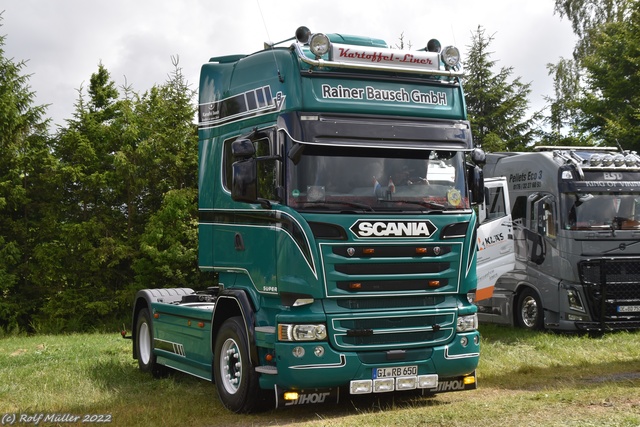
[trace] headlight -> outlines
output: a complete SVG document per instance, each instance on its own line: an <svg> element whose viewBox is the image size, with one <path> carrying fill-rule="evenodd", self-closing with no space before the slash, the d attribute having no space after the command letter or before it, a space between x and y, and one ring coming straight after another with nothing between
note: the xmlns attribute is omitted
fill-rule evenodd
<svg viewBox="0 0 640 427"><path fill-rule="evenodd" d="M317 57L321 57L325 55L329 50L330 46L330 42L328 37L324 34L320 33L315 33L311 38L309 42L309 47L312 53Z"/></svg>
<svg viewBox="0 0 640 427"><path fill-rule="evenodd" d="M288 341L292 342L299 341L325 341L327 336L326 330L326 326L323 324L278 324L278 341Z"/></svg>
<svg viewBox="0 0 640 427"><path fill-rule="evenodd" d="M477 314L472 314L474 315L459 316L457 320L457 332L466 332L476 330L478 325L478 321Z"/></svg>

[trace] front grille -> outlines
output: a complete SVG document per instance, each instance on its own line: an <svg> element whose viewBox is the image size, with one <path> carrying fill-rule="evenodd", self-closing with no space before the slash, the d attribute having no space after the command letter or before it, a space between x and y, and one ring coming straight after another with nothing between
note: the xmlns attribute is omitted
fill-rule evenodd
<svg viewBox="0 0 640 427"><path fill-rule="evenodd" d="M338 306L349 310L362 310L397 309L420 308L436 306L445 302L445 296L411 296L409 297L385 298L358 298L340 299L337 303Z"/></svg>
<svg viewBox="0 0 640 427"><path fill-rule="evenodd" d="M460 278L464 271L462 265L463 243L449 242L445 244L417 241L400 244L396 242L333 242L320 244L326 292L333 310L329 310L328 326L332 344L337 349L347 351L376 351L417 349L445 343L452 339L456 326L456 304L444 304L448 295L458 294Z"/></svg>
<svg viewBox="0 0 640 427"><path fill-rule="evenodd" d="M334 345L338 348L348 350L363 350L374 349L378 350L403 349L428 345L434 345L445 342L451 338L455 329L455 314L452 310L445 313L427 313L423 312L397 316L381 314L362 316L345 317L335 316L330 319L331 335Z"/></svg>
<svg viewBox="0 0 640 427"><path fill-rule="evenodd" d="M581 281L583 285L588 299L588 303L596 321L604 322L611 321L640 321L640 258L626 258L622 259L604 258L595 260L581 261L578 266Z"/></svg>
<svg viewBox="0 0 640 427"><path fill-rule="evenodd" d="M397 297L412 294L417 297L430 293L457 293L462 271L461 261L463 248L461 244L449 242L445 245L424 242L408 243L403 245L383 243L361 244L336 242L321 244L325 282L328 297L370 297L376 295L387 297Z"/></svg>

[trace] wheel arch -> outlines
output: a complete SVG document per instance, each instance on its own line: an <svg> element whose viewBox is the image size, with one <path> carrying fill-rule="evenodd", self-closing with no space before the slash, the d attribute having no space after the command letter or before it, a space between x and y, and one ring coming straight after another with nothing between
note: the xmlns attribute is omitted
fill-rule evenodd
<svg viewBox="0 0 640 427"><path fill-rule="evenodd" d="M248 339L248 345L250 356L250 362L252 366L259 366L258 352L255 343L255 309L248 296L244 291L236 289L225 289L218 295L213 313L210 344L212 353L215 358L215 339L224 321L235 316L242 316Z"/></svg>
<svg viewBox="0 0 640 427"><path fill-rule="evenodd" d="M542 295L536 286L528 282L520 282L517 286L515 291L511 302L512 303L511 322L515 327L518 323L518 319L517 319L519 307L518 306L518 302L522 293L527 290L532 291L537 297L541 304L542 322L544 327L545 323L546 313L546 309L544 305L544 300L542 297Z"/></svg>
<svg viewBox="0 0 640 427"><path fill-rule="evenodd" d="M132 357L137 360L137 323L140 310L147 308L151 316L150 322L153 322L153 314L151 308L153 302L166 302L168 303L180 301L182 300L182 296L194 293L193 289L189 288L169 288L165 289L144 289L137 292L134 302L132 317Z"/></svg>

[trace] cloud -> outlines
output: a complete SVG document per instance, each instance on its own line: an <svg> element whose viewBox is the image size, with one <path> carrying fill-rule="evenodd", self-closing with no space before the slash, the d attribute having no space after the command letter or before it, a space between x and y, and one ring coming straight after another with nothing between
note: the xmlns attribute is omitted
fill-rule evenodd
<svg viewBox="0 0 640 427"><path fill-rule="evenodd" d="M561 56L570 57L575 41L569 24L553 14L554 0L495 0L484 2L453 0L446 2L431 0L360 1L328 0L318 3L283 0L237 0L223 3L201 0L182 2L166 0L113 0L101 3L84 0L9 0L5 2L1 31L5 36L5 55L17 61L28 60L25 72L31 75L30 83L37 96L37 104L51 104L47 114L59 125L71 116L79 87L86 84L101 61L119 87L127 82L136 91L143 92L166 81L172 71L171 56L178 55L185 78L197 89L199 66L213 56L253 52L260 49L264 41L280 41L292 36L299 25L306 25L313 31L365 35L386 40L391 45L396 45L401 35L417 49L431 38L437 38L444 44L456 44L464 54L471 43L471 34L481 24L495 38L491 48L499 66L514 66L513 78L521 76L523 82L531 82L534 91L530 99L533 109L543 105L542 97L551 93L552 81L546 72L546 63L556 63Z"/></svg>

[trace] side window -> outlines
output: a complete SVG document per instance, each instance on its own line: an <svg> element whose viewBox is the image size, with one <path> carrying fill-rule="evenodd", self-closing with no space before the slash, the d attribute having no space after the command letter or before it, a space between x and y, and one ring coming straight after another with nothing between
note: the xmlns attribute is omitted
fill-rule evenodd
<svg viewBox="0 0 640 427"><path fill-rule="evenodd" d="M494 187L492 188L487 188L487 192L485 195L485 200L487 212L487 217L485 221L489 221L506 216L506 210L504 192L502 187Z"/></svg>
<svg viewBox="0 0 640 427"><path fill-rule="evenodd" d="M526 221L527 196L518 196L515 201L513 206L512 213L512 220L519 220Z"/></svg>
<svg viewBox="0 0 640 427"><path fill-rule="evenodd" d="M555 213L555 203L547 196L536 202L537 222L537 230L539 234L554 239L556 238Z"/></svg>
<svg viewBox="0 0 640 427"><path fill-rule="evenodd" d="M276 137L276 133L274 129L261 130L258 137L252 140L256 153L255 157L259 160L257 164L258 190L258 197L271 200L277 200L277 190L280 184L280 162L274 159L259 159L263 157L277 156L278 152ZM241 135L224 141L222 158L223 176L223 186L227 191L231 192L232 170L232 165L235 160L231 153L231 145L237 139L245 136Z"/></svg>
<svg viewBox="0 0 640 427"><path fill-rule="evenodd" d="M277 173L280 162L274 159L262 160L257 163L258 193L258 197L270 200L278 200L277 189L279 186ZM256 149L256 155L258 158L272 156L276 156L275 143L271 138L261 138L254 142ZM275 137L275 133L271 133L271 137Z"/></svg>

